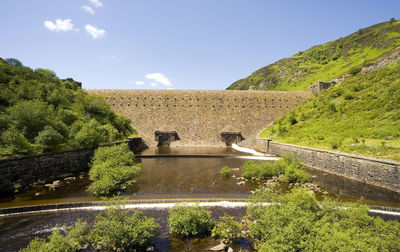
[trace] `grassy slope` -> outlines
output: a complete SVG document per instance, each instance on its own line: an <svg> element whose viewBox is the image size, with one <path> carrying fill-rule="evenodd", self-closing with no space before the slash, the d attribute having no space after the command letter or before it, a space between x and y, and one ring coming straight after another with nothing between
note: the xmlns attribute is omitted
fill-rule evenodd
<svg viewBox="0 0 400 252"><path fill-rule="evenodd" d="M326 149L336 150L381 158L393 159L400 161L400 61L367 74L360 74L348 78L343 82L325 91L296 108L276 121L273 125L262 132L258 137L267 137L282 142Z"/></svg>
<svg viewBox="0 0 400 252"><path fill-rule="evenodd" d="M385 22L361 30L343 38L324 44L312 47L289 58L285 58L258 70L249 76L230 85L227 89L235 89L282 90L288 90L295 91L308 90L310 84L316 83L318 81L328 81L346 74L352 70L366 65L376 58L400 45L400 20L393 22Z"/></svg>

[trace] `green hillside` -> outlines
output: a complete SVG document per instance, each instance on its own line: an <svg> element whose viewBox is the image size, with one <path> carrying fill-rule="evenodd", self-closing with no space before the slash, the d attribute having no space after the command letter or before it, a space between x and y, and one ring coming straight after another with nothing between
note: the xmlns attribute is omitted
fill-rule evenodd
<svg viewBox="0 0 400 252"><path fill-rule="evenodd" d="M329 81L340 77L349 73L354 74L360 71L361 67L369 65L375 59L385 54L387 54L400 45L400 21L396 21L392 19L390 21L378 24L358 31L350 35L328 43L312 47L289 58L285 58L256 71L249 76L230 85L227 89L237 89L244 90L248 89L263 90L281 90L304 91L309 89L309 85L316 83L318 81Z"/></svg>
<svg viewBox="0 0 400 252"><path fill-rule="evenodd" d="M52 71L40 68L33 70L28 67L23 66L21 62L15 59L4 60L0 58L0 157L9 155L20 154L38 153L63 149L82 147L95 147L102 143L124 138L135 131L131 128L129 119L118 115L113 112L102 96L88 94L79 87L79 83L71 79L61 80Z"/></svg>
<svg viewBox="0 0 400 252"><path fill-rule="evenodd" d="M400 161L400 61L371 72L348 77L345 81L317 95L277 120L273 125L262 132L258 137L270 138L282 142L318 148L336 150L381 158L392 159Z"/></svg>

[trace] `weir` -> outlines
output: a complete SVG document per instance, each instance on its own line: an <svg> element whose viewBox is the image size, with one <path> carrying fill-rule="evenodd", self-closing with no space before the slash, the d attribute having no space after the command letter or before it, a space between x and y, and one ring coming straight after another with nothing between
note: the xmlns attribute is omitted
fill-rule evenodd
<svg viewBox="0 0 400 252"><path fill-rule="evenodd" d="M240 146L251 147L256 146L256 136L260 131L293 108L312 96L312 92L263 91L241 91L223 90L217 91L201 90L86 90L90 93L103 95L114 111L130 118L134 127L149 147L160 145L160 140L167 145L176 146L223 146L240 142ZM174 131L162 132L165 127Z"/></svg>

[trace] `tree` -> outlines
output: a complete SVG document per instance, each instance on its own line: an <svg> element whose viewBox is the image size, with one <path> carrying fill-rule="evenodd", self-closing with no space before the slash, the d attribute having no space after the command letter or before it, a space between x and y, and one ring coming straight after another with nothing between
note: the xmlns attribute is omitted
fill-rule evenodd
<svg viewBox="0 0 400 252"><path fill-rule="evenodd" d="M6 151L10 154L24 154L31 153L33 150L32 146L24 136L23 134L18 131L15 127L16 126L11 126L11 127L2 133L0 140L1 144Z"/></svg>
<svg viewBox="0 0 400 252"><path fill-rule="evenodd" d="M85 123L76 135L74 139L78 146L89 148L95 148L106 141L106 135L104 135L104 131L100 130L101 124L95 119L91 119L89 122Z"/></svg>
<svg viewBox="0 0 400 252"><path fill-rule="evenodd" d="M140 163L135 163L134 154L129 149L127 144L121 144L108 147L101 147L97 149L92 159L89 173L89 177L92 182L88 189L95 195L109 195L117 191L123 186L126 186L135 183L141 171Z"/></svg>
<svg viewBox="0 0 400 252"><path fill-rule="evenodd" d="M9 64L13 66L21 67L23 66L21 62L22 61L17 60L19 59L11 58L7 58L5 61Z"/></svg>
<svg viewBox="0 0 400 252"><path fill-rule="evenodd" d="M46 125L51 125L54 120L54 111L53 107L40 100L24 100L26 101L21 101L8 109L11 119L18 130L23 131L28 140L33 140L38 133L43 130Z"/></svg>
<svg viewBox="0 0 400 252"><path fill-rule="evenodd" d="M55 149L56 146L64 142L65 140L63 136L56 130L51 126L48 125L44 127L44 128L35 138L35 143L41 146L45 149L51 150Z"/></svg>

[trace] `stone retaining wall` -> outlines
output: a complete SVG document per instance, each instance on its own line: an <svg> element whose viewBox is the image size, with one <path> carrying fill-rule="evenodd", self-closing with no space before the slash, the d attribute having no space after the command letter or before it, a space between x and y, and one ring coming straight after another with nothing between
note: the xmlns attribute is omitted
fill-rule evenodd
<svg viewBox="0 0 400 252"><path fill-rule="evenodd" d="M0 193L9 193L14 191L14 184L18 184L22 189L30 186L30 184L39 180L47 180L52 177L55 178L62 174L73 173L88 170L88 165L94 153L95 149L77 149L75 150L59 151L55 152L33 155L17 157L11 157L0 159ZM113 143L114 144L128 143L132 151L139 152L143 146L140 138L130 138L130 140Z"/></svg>
<svg viewBox="0 0 400 252"><path fill-rule="evenodd" d="M303 163L314 168L345 177L381 187L398 192L400 192L400 163L390 160L377 159L368 157L349 154L325 150L311 148L288 144L273 142L267 139L257 139L257 150L267 153L280 156L289 153L302 160Z"/></svg>

